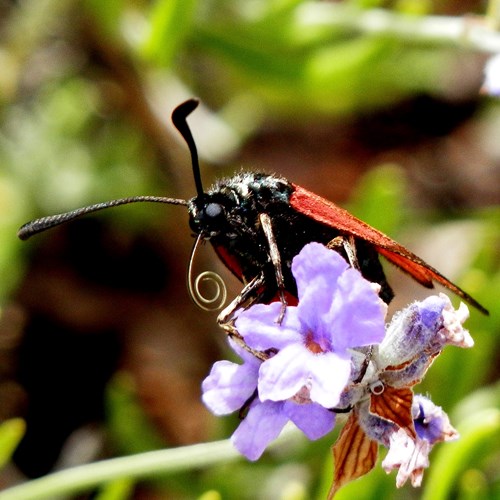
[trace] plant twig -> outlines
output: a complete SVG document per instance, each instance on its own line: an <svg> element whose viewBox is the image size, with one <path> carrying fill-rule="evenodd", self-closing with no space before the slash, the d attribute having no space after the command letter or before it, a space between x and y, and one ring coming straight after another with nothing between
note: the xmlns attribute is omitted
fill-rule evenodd
<svg viewBox="0 0 500 500"><path fill-rule="evenodd" d="M194 468L207 466L238 459L242 456L235 450L229 440L213 442L162 450L115 458L83 465L59 471L37 479L12 487L0 493L0 500L35 500L52 499L59 495L68 495L82 492L114 480L126 478L131 478L135 479L149 477L162 473L173 473Z"/></svg>
<svg viewBox="0 0 500 500"><path fill-rule="evenodd" d="M116 480L123 479L135 480L150 477L161 474L171 474L220 464L242 459L241 454L233 447L231 440L223 440L155 451L104 460L59 471L53 473L7 489L0 493L0 500L37 500L52 499L58 496L76 494ZM293 425L287 425L278 438L269 448L281 446L285 443L296 440L299 433Z"/></svg>
<svg viewBox="0 0 500 500"><path fill-rule="evenodd" d="M298 7L296 15L297 23L309 27L325 26L331 29L336 28L357 31L367 34L393 36L403 40L418 42L436 43L456 46L488 52L500 52L500 33L493 30L484 18L468 16L459 17L449 16L412 16L381 9L360 10L342 3L316 3L306 3Z"/></svg>

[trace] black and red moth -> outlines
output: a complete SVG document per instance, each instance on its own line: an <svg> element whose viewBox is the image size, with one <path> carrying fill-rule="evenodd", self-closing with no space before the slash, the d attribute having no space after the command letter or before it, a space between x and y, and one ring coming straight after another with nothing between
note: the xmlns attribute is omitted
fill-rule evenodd
<svg viewBox="0 0 500 500"><path fill-rule="evenodd" d="M425 287L432 288L437 281L486 315L487 310L468 294L406 248L335 204L279 176L253 172L243 172L217 182L207 191L203 191L196 147L186 120L188 115L198 106L198 100L190 99L177 107L172 114L172 121L187 143L191 153L197 196L188 200L149 196L139 196L115 200L32 221L21 227L18 234L21 239L26 239L39 232L88 213L119 205L137 202L157 202L187 206L190 226L198 241L210 241L222 262L244 285L240 294L220 316L219 321L224 324L238 307L257 302L266 303L280 298L284 307L297 296L296 284L291 272L291 264L294 257L309 242L319 242L333 247L352 263L356 264L365 278L381 285L381 297L388 304L394 296L386 279L378 255L383 256Z"/></svg>

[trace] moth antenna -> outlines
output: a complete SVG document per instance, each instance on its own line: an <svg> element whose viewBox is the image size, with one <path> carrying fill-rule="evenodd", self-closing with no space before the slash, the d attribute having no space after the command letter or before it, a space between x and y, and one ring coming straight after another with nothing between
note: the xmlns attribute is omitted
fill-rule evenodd
<svg viewBox="0 0 500 500"><path fill-rule="evenodd" d="M208 311L221 310L227 299L227 288L223 279L220 275L212 271L205 271L201 273L193 280L193 264L195 255L198 248L202 241L201 235L198 235L193 246L189 262L187 273L187 286L190 297L197 306L203 310ZM212 298L204 296L200 289L201 282L212 283L215 287L215 293Z"/></svg>
<svg viewBox="0 0 500 500"><path fill-rule="evenodd" d="M204 194L201 177L197 148L190 129L187 123L187 117L196 109L199 104L199 100L192 98L177 106L172 113L171 118L174 125L180 133L187 144L190 152L192 164L193 175L198 196L200 199Z"/></svg>
<svg viewBox="0 0 500 500"><path fill-rule="evenodd" d="M121 205L142 202L162 203L176 205L188 205L186 200L154 196L135 196L107 201L80 208L67 212L50 216L43 217L29 222L23 225L18 231L17 235L22 240L26 240L32 236L54 227L82 216L91 213Z"/></svg>

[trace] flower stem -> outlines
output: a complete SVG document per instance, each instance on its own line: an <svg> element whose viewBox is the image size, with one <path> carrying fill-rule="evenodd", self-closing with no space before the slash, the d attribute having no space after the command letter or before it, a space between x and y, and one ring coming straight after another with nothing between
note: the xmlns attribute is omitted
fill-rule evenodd
<svg viewBox="0 0 500 500"><path fill-rule="evenodd" d="M242 457L235 449L229 440L218 441L150 452L105 460L59 471L37 479L21 484L0 492L0 500L39 500L53 498L60 494L69 495L84 491L110 481L123 478L136 479L148 477L161 473L172 473L234 460Z"/></svg>
<svg viewBox="0 0 500 500"><path fill-rule="evenodd" d="M205 467L213 466L231 461L242 459L242 455L233 447L231 440L223 440L155 451L104 460L59 471L37 479L9 488L0 493L0 500L35 500L52 499L59 495L67 496L91 489L103 484L120 479L136 480L153 476L159 474L170 474ZM285 443L296 440L299 433L293 425L287 425L280 434L279 438L270 445L270 449L281 446Z"/></svg>
<svg viewBox="0 0 500 500"><path fill-rule="evenodd" d="M496 31L486 22L484 17L473 17L439 16L434 15L420 16L411 16L383 9L375 9L359 10L343 3L308 2L301 5L298 9L297 14L298 24L305 28L324 26L330 29L337 27L342 29L358 31L365 34L389 36L410 42L431 43L442 45L448 45L488 52L500 52L500 33ZM496 1L491 1L490 10L496 7Z"/></svg>

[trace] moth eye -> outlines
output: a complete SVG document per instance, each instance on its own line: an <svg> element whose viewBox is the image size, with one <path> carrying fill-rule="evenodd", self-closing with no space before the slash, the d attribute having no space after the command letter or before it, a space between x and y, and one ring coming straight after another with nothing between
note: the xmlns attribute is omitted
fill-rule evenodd
<svg viewBox="0 0 500 500"><path fill-rule="evenodd" d="M210 218L216 218L223 214L223 206L218 203L213 203L213 202L207 204L204 210L205 214Z"/></svg>

